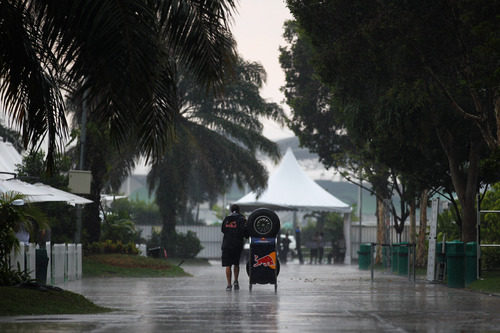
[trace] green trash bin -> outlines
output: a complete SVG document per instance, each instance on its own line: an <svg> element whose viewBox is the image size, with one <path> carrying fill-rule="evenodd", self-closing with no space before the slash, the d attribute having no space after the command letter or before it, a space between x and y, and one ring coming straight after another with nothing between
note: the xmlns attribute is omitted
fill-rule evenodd
<svg viewBox="0 0 500 333"><path fill-rule="evenodd" d="M465 288L465 252L464 243L459 241L446 242L446 249L447 271L448 286L454 288Z"/></svg>
<svg viewBox="0 0 500 333"><path fill-rule="evenodd" d="M370 268L371 260L371 244L360 244L360 249L358 252L358 265L359 269L365 270Z"/></svg>
<svg viewBox="0 0 500 333"><path fill-rule="evenodd" d="M41 249L36 249L35 255L36 259L35 265L36 264L35 270L36 268L36 272L35 274L37 282L43 285L46 285L47 281L47 275L48 263L49 259L47 254L47 250L44 248L39 248Z"/></svg>
<svg viewBox="0 0 500 333"><path fill-rule="evenodd" d="M466 261L465 266L465 285L469 284L477 279L477 242L468 242L465 246L466 259L464 260Z"/></svg>
<svg viewBox="0 0 500 333"><path fill-rule="evenodd" d="M436 255L436 279L439 281L444 281L446 262L446 243L441 242L437 242L435 251Z"/></svg>
<svg viewBox="0 0 500 333"><path fill-rule="evenodd" d="M389 266L389 248L387 246L383 246L382 249L382 263L384 268L390 267Z"/></svg>
<svg viewBox="0 0 500 333"><path fill-rule="evenodd" d="M436 245L436 263L439 264L444 264L446 261L446 244L445 242L444 253L443 250L443 243L441 242L437 242Z"/></svg>
<svg viewBox="0 0 500 333"><path fill-rule="evenodd" d="M398 271L399 252L399 245L398 243L394 243L391 248L392 248L391 259L391 265L392 269L390 270L394 273L397 273Z"/></svg>
<svg viewBox="0 0 500 333"><path fill-rule="evenodd" d="M398 262L398 274L401 275L408 275L408 242L402 242L399 247L398 256L399 261Z"/></svg>

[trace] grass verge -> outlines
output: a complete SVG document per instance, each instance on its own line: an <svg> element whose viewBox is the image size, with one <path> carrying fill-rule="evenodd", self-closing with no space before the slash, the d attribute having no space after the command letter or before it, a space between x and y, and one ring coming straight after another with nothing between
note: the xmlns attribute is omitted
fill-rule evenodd
<svg viewBox="0 0 500 333"><path fill-rule="evenodd" d="M28 288L0 286L0 316L56 314L89 314L107 312L113 310L97 306L81 295L56 288L50 288L43 290ZM174 277L191 276L182 269L180 265L201 265L208 264L207 260L191 259L187 260L175 259L158 259L133 255L110 254L86 256L83 259L83 278L92 277Z"/></svg>
<svg viewBox="0 0 500 333"><path fill-rule="evenodd" d="M89 314L107 312L112 310L101 307L94 304L81 295L63 290L55 290L51 289L43 291L36 289L6 286L0 286L0 316L25 315L60 314Z"/></svg>
<svg viewBox="0 0 500 333"><path fill-rule="evenodd" d="M170 259L168 260L157 258L144 257L135 255L111 254L103 254L101 255L84 256L83 261L83 277L109 277L113 276L120 277L174 277L191 276L179 266L180 259Z"/></svg>
<svg viewBox="0 0 500 333"><path fill-rule="evenodd" d="M481 279L473 282L468 285L467 288L472 290L477 291L488 293L492 293L500 295L500 271L494 271L490 272L483 272Z"/></svg>

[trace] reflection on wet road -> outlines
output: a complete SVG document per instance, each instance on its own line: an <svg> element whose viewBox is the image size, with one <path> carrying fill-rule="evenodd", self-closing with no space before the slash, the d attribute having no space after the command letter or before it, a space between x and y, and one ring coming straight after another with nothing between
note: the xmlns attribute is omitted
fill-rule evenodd
<svg viewBox="0 0 500 333"><path fill-rule="evenodd" d="M278 290L275 294L273 285L254 285L252 291L248 291L248 279L243 270L240 280L241 290L226 293L224 272L219 262L212 262L212 266L184 266L194 276L189 278L127 278L85 279L68 283L60 287L82 294L97 304L116 309L114 312L96 315L68 315L0 317L0 332L209 332L290 332L375 331L394 332L491 331L500 330L500 297L477 293L419 281L412 283L405 278L390 274L378 274L372 284L369 271L358 271L357 266L332 265L303 265L293 264L283 265L278 280Z"/></svg>

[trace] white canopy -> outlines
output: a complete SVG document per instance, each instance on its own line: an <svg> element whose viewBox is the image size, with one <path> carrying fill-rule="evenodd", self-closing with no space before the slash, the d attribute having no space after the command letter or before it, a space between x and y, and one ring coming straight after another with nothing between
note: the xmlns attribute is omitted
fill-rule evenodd
<svg viewBox="0 0 500 333"><path fill-rule="evenodd" d="M76 195L72 193L61 190L42 183L35 183L34 186L49 192L50 194L49 196L45 196L46 201L63 201L67 203L72 205L79 204L88 204L93 202L93 201L83 197Z"/></svg>
<svg viewBox="0 0 500 333"><path fill-rule="evenodd" d="M33 184L28 183L15 178L16 172L16 164L22 164L22 156L17 151L11 143L0 140L0 193L12 192L22 194L26 196L26 201L31 202L66 202L71 205L78 204L85 204L92 203L92 201L80 196L64 191L55 188L41 183Z"/></svg>
<svg viewBox="0 0 500 333"><path fill-rule="evenodd" d="M249 193L236 202L240 207L253 209L259 207L266 207L277 210L299 210L322 211L332 211L342 213L351 213L351 207L338 199L325 190L315 182L309 178L305 172L300 167L291 149L289 148L283 158L275 172L269 177L267 189L259 196L256 192Z"/></svg>
<svg viewBox="0 0 500 333"><path fill-rule="evenodd" d="M275 172L268 178L268 185L265 191L259 195L253 191L235 202L243 209L253 209L261 207L265 207L276 210L291 210L328 211L343 213L344 217L344 237L346 245L346 251L344 263L351 264L351 214L352 208L329 193L308 177L300 167L290 147L286 153Z"/></svg>
<svg viewBox="0 0 500 333"><path fill-rule="evenodd" d="M10 173L15 174L16 170L16 164L22 164L22 157L10 142L4 142L0 136L0 172L6 172Z"/></svg>
<svg viewBox="0 0 500 333"><path fill-rule="evenodd" d="M0 193L7 193L9 192L18 193L26 196L26 201L31 202L65 202L72 205L77 204L85 204L92 203L92 201L68 192L60 190L45 184L39 183L33 184L27 183L15 178L9 179L0 179Z"/></svg>

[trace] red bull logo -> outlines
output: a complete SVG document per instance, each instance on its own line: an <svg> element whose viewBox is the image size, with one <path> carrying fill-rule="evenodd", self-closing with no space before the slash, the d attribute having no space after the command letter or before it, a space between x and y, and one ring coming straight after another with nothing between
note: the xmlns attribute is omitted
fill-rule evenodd
<svg viewBox="0 0 500 333"><path fill-rule="evenodd" d="M254 255L254 262L253 267L264 266L264 267L268 267L272 269L276 269L276 252L271 252L270 254L260 257L260 259L258 255Z"/></svg>

